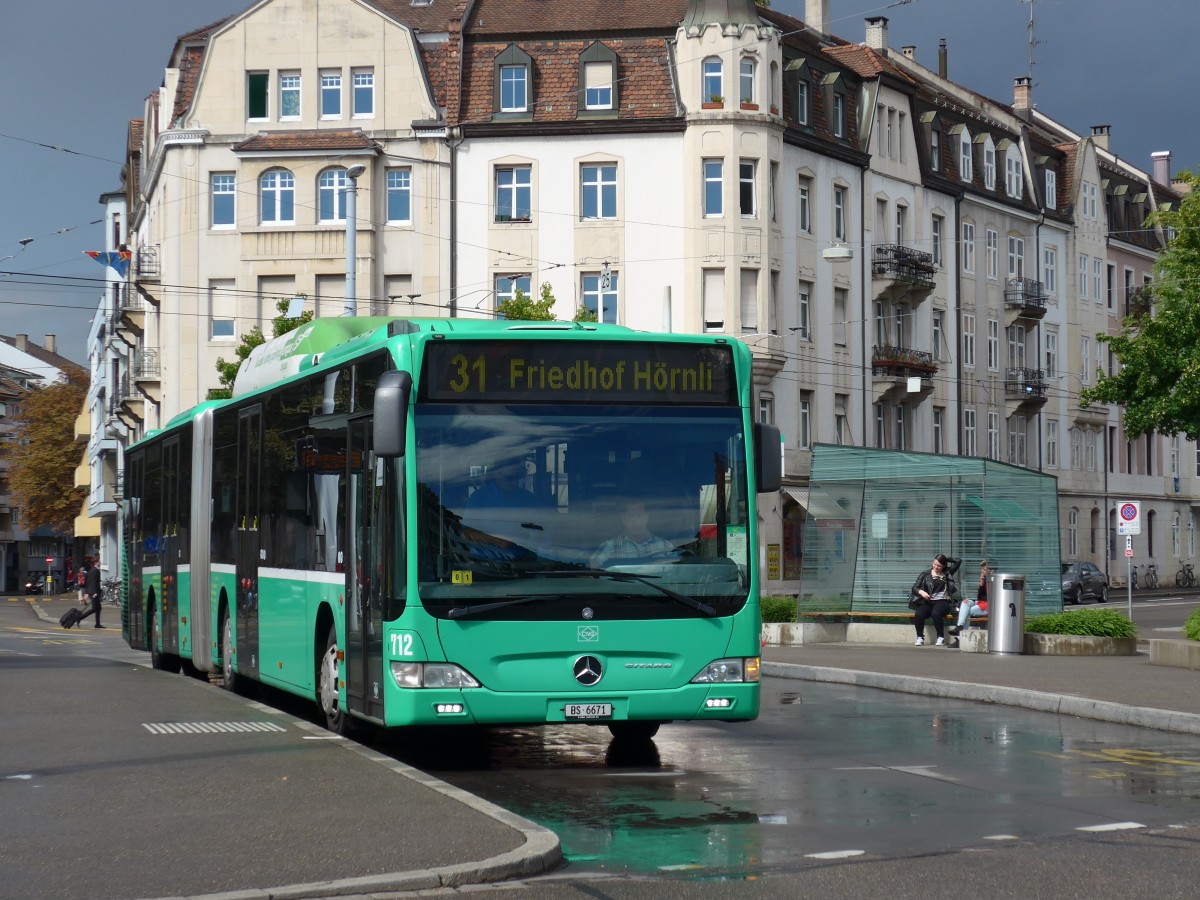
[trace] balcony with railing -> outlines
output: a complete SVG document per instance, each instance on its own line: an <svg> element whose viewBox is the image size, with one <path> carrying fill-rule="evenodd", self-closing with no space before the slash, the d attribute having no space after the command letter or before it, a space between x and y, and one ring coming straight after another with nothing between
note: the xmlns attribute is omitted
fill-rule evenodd
<svg viewBox="0 0 1200 900"><path fill-rule="evenodd" d="M158 402L161 398L161 378L158 349L142 347L135 351L132 362L132 373L136 386L154 402Z"/></svg>
<svg viewBox="0 0 1200 900"><path fill-rule="evenodd" d="M144 300L138 292L128 290L122 293L115 330L118 336L130 346L136 346L137 340L144 334L146 313Z"/></svg>
<svg viewBox="0 0 1200 900"><path fill-rule="evenodd" d="M1040 369L1024 368L1009 368L1006 372L1004 386L1006 398L1010 401L1015 401L1017 405L1033 405L1040 406L1046 403L1047 384L1044 371Z"/></svg>
<svg viewBox="0 0 1200 900"><path fill-rule="evenodd" d="M1019 315L1026 318L1041 319L1047 314L1047 298L1042 282L1025 278L1008 278L1005 283L1004 296L1006 308L1017 309Z"/></svg>
<svg viewBox="0 0 1200 900"><path fill-rule="evenodd" d="M897 244L880 244L874 246L872 264L872 274L874 278L889 281L895 286L909 290L915 288L921 291L928 291L933 288L936 271L932 254Z"/></svg>
<svg viewBox="0 0 1200 900"><path fill-rule="evenodd" d="M138 247L136 258L136 266L135 270L137 280L151 280L156 281L161 278L161 267L159 253L159 244L149 244Z"/></svg>
<svg viewBox="0 0 1200 900"><path fill-rule="evenodd" d="M895 388L903 388L906 393L912 393L910 379L920 379L919 392L925 394L932 390L933 385L932 378L939 369L932 352L893 345L875 345L872 350L872 375L876 385L876 394L886 393Z"/></svg>

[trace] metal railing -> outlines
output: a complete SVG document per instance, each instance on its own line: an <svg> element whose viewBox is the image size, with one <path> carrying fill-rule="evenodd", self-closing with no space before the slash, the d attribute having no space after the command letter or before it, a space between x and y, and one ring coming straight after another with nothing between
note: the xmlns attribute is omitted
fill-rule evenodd
<svg viewBox="0 0 1200 900"><path fill-rule="evenodd" d="M136 276L140 279L157 279L161 277L161 268L159 256L159 245L146 245L138 248L136 259Z"/></svg>
<svg viewBox="0 0 1200 900"><path fill-rule="evenodd" d="M1006 280L1004 294L1006 305L1019 308L1028 313L1044 315L1046 310L1047 299L1043 283L1032 279L1020 278L1010 278Z"/></svg>
<svg viewBox="0 0 1200 900"><path fill-rule="evenodd" d="M882 244L874 246L872 265L872 275L887 277L924 287L932 287L936 270L931 253L917 250L897 244Z"/></svg>
<svg viewBox="0 0 1200 900"><path fill-rule="evenodd" d="M136 351L133 360L133 373L135 378L156 378L160 377L159 353L158 349L143 348Z"/></svg>
<svg viewBox="0 0 1200 900"><path fill-rule="evenodd" d="M1006 370L1005 391L1007 396L1034 401L1045 401L1047 385L1044 371L1040 369L1024 368L1010 368Z"/></svg>

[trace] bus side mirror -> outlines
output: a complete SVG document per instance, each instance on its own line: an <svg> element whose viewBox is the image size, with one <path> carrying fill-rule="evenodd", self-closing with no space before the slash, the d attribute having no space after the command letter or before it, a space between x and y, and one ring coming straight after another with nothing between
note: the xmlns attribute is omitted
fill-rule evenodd
<svg viewBox="0 0 1200 900"><path fill-rule="evenodd" d="M376 456L381 458L400 457L405 455L407 416L413 376L407 372L391 370L380 375L374 396L373 449Z"/></svg>
<svg viewBox="0 0 1200 900"><path fill-rule="evenodd" d="M782 483L782 464L781 437L779 429L772 425L757 423L753 427L753 435L756 476L756 492L763 493L778 491Z"/></svg>

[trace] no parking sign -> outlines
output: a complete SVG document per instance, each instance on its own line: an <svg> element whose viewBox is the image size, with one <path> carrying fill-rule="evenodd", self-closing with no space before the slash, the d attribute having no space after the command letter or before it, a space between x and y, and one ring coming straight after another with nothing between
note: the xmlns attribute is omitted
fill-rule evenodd
<svg viewBox="0 0 1200 900"><path fill-rule="evenodd" d="M1118 535L1141 535L1140 501L1123 501L1118 506Z"/></svg>

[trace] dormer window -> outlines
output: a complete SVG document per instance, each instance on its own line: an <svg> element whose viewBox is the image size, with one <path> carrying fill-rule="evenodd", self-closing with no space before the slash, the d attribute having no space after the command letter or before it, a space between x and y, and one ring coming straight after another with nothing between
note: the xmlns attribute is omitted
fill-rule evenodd
<svg viewBox="0 0 1200 900"><path fill-rule="evenodd" d="M1020 199L1023 195L1023 165L1018 149L1015 145L1008 148L1006 155L1006 185L1007 193L1011 198Z"/></svg>
<svg viewBox="0 0 1200 900"><path fill-rule="evenodd" d="M785 64L784 72L785 84L792 101L792 114L797 124L802 125L808 125L811 120L810 75L806 59L792 59Z"/></svg>
<svg viewBox="0 0 1200 900"><path fill-rule="evenodd" d="M612 49L599 42L595 42L580 55L579 90L578 109L581 113L592 112L615 111L618 107L618 56Z"/></svg>
<svg viewBox="0 0 1200 900"><path fill-rule="evenodd" d="M494 76L494 111L500 113L524 113L529 111L531 105L532 71L532 61L529 55L514 45L511 45L496 57Z"/></svg>
<svg viewBox="0 0 1200 900"><path fill-rule="evenodd" d="M972 141L968 130L964 127L959 134L959 176L962 181L970 183L973 179Z"/></svg>
<svg viewBox="0 0 1200 900"><path fill-rule="evenodd" d="M1047 209L1057 209L1057 190L1056 171L1047 167L1044 172L1045 184L1045 205Z"/></svg>
<svg viewBox="0 0 1200 900"><path fill-rule="evenodd" d="M983 143L983 163L984 185L989 190L995 189L996 162L996 151L995 146L990 136L986 136Z"/></svg>
<svg viewBox="0 0 1200 900"><path fill-rule="evenodd" d="M833 72L826 75L822 80L822 85L825 92L827 107L830 111L830 127L833 137L844 138L848 137L847 102L845 85L841 72Z"/></svg>

